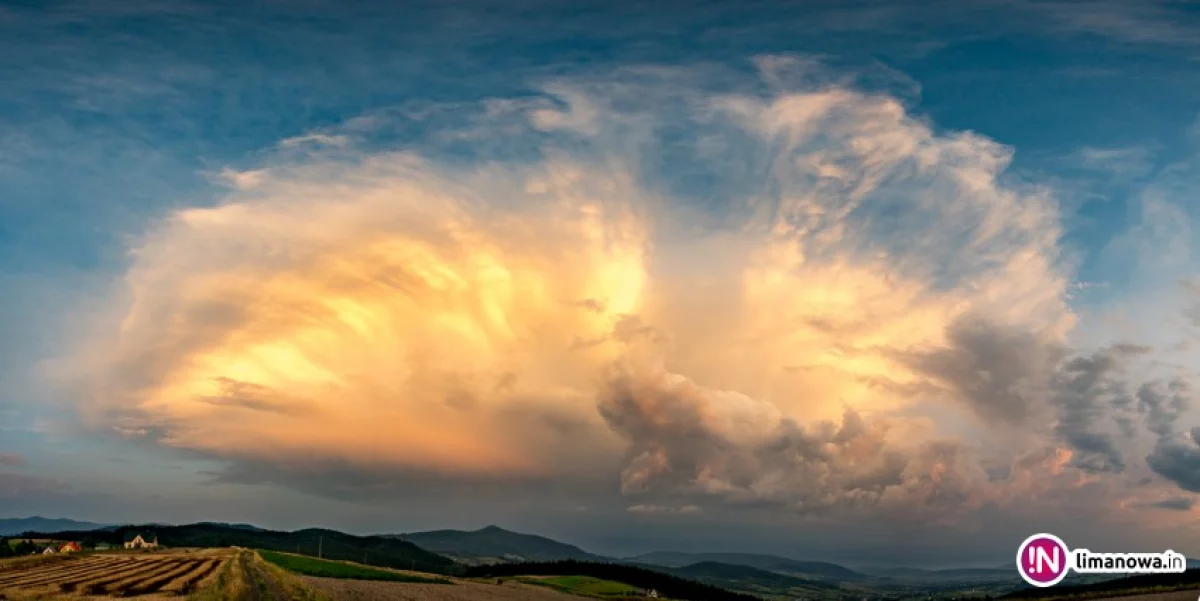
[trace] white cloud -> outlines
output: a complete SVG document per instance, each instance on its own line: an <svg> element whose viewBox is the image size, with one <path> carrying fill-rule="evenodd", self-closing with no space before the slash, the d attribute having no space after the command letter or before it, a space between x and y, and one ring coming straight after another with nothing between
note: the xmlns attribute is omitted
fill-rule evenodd
<svg viewBox="0 0 1200 601"><path fill-rule="evenodd" d="M344 147L350 143L350 138L345 135L335 135L319 133L311 133L289 138L287 138L278 143L281 148L292 148L306 145L321 146Z"/></svg>
<svg viewBox="0 0 1200 601"><path fill-rule="evenodd" d="M238 171L231 168L225 168L220 173L221 177L232 185L234 188L242 190L249 190L258 186L267 174L266 170L259 169L251 170Z"/></svg>

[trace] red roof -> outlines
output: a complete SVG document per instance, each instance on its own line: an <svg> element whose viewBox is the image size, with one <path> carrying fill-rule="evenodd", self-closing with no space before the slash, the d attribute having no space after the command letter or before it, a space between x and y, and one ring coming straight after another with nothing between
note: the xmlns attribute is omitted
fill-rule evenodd
<svg viewBox="0 0 1200 601"><path fill-rule="evenodd" d="M60 551L62 552L73 551L77 552L82 550L79 544L75 542L68 542L61 547Z"/></svg>

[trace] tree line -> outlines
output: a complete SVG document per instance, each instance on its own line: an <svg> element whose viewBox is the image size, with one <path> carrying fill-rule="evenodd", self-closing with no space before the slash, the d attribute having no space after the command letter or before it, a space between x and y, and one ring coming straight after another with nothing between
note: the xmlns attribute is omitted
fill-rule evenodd
<svg viewBox="0 0 1200 601"><path fill-rule="evenodd" d="M662 597L692 601L760 601L757 597L731 591L643 568L614 563L570 560L548 562L506 563L466 567L465 576L489 578L529 575L544 576L586 576L620 582L639 588L656 590Z"/></svg>
<svg viewBox="0 0 1200 601"><path fill-rule="evenodd" d="M42 552L48 545L57 547L62 542L56 542L48 544L38 544L28 537L20 537L12 538L0 537L0 558L24 556ZM79 538L66 538L61 540L74 540L79 543L83 550L94 550L99 541L93 536ZM56 536L55 542L61 539ZM41 535L33 538L43 538Z"/></svg>

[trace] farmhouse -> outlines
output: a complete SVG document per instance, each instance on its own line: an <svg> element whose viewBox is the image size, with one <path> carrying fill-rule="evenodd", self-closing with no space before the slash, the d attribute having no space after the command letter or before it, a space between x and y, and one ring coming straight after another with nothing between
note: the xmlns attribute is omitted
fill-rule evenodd
<svg viewBox="0 0 1200 601"><path fill-rule="evenodd" d="M60 553L65 553L78 552L82 551L82 547L77 542L68 542L62 546L59 550Z"/></svg>
<svg viewBox="0 0 1200 601"><path fill-rule="evenodd" d="M124 538L124 549L158 548L158 543L157 536L153 534L143 534L128 532Z"/></svg>
<svg viewBox="0 0 1200 601"><path fill-rule="evenodd" d="M52 546L48 546L43 550L42 554L44 555L55 554L56 552L55 548Z"/></svg>

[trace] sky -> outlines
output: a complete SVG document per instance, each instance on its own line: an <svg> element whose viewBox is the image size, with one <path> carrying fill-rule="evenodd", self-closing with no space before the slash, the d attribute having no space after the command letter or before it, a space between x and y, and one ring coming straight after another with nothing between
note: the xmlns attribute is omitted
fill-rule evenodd
<svg viewBox="0 0 1200 601"><path fill-rule="evenodd" d="M564 539L597 553L696 550L763 552L861 565L996 565L1037 531L1092 550L1200 552L1200 270L1193 266L1200 166L1200 5L1186 1L658 2L467 1L386 3L278 0L271 2L2 2L0 10L0 354L0 517L50 515L104 522L236 521L283 529L319 526L366 534L496 525Z"/></svg>

